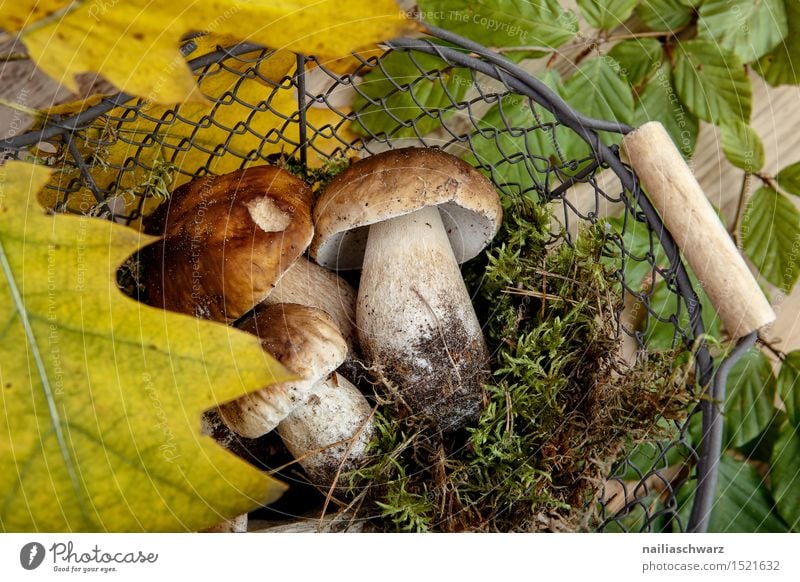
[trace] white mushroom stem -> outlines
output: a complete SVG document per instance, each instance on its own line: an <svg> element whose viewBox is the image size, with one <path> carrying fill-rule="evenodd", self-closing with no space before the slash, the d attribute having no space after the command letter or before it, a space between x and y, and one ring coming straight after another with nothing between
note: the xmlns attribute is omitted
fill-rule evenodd
<svg viewBox="0 0 800 582"><path fill-rule="evenodd" d="M443 430L453 430L475 418L479 412L486 359L486 349L481 329L437 207L427 207L412 213L371 225L367 242L357 303L356 322L364 352L389 383L395 385L412 411L436 418Z"/></svg>
<svg viewBox="0 0 800 582"><path fill-rule="evenodd" d="M277 428L284 443L314 483L323 487L329 487L342 473L351 469L365 457L367 446L374 435L374 426L372 420L372 408L356 386L337 373L318 385L306 403L296 408Z"/></svg>
<svg viewBox="0 0 800 582"><path fill-rule="evenodd" d="M355 329L355 313L356 295L352 286L336 274L301 257L286 270L268 297L264 300L264 304L293 303L316 308L325 312L331 317L350 346L354 346L356 338Z"/></svg>
<svg viewBox="0 0 800 582"><path fill-rule="evenodd" d="M264 390L247 395L234 402L220 406L220 414L227 424L238 434L247 438L257 438L273 430L299 405L306 401L316 388L318 376L313 375L308 378L273 385Z"/></svg>
<svg viewBox="0 0 800 582"><path fill-rule="evenodd" d="M298 375L301 379L271 385L220 406L219 411L224 423L239 435L249 438L257 438L271 431L299 405L305 403L317 384L326 378L341 365L347 355L348 345L330 316L320 310L295 304L278 304L259 308L256 313L241 324L240 328L260 337L263 348L289 370Z"/></svg>

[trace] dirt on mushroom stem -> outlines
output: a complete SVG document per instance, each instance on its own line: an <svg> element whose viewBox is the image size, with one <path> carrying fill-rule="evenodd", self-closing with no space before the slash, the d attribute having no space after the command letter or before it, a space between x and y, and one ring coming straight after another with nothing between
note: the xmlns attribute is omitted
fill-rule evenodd
<svg viewBox="0 0 800 582"><path fill-rule="evenodd" d="M683 419L695 402L688 373L692 359L681 351L641 354L633 367L621 361L616 316L623 302L615 273L620 259L612 254L602 224L583 231L573 245L555 244L550 233L550 216L546 208L525 200L507 201L506 220L492 248L464 269L491 352L492 376L484 386L485 400L481 416L472 427L447 436L425 417L408 415L388 383L378 382L375 387L380 405L376 417L377 438L371 446L371 462L348 475L361 515L372 516L376 529L408 531L571 531L590 528L596 519L597 497L613 463L636 443L660 437L659 418Z"/></svg>
<svg viewBox="0 0 800 582"><path fill-rule="evenodd" d="M489 356L484 344L466 329L462 320L455 316L438 322L439 326L418 338L410 348L411 353L426 354L422 362L403 357L399 357L387 351L367 359L382 362L381 368L373 366L372 371L392 393L397 403L397 415L415 414L436 423L446 432L453 430L465 424L470 425L477 421L482 402L482 386L488 378L488 366ZM400 390L400 394L396 393L398 387L413 386L414 390ZM453 425L446 424L448 419L452 419Z"/></svg>

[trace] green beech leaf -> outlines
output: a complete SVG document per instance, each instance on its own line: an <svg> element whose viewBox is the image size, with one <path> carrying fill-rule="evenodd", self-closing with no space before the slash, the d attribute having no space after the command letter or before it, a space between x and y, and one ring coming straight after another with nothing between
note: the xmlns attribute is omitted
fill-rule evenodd
<svg viewBox="0 0 800 582"><path fill-rule="evenodd" d="M573 12L562 9L557 0L419 0L418 5L424 21L457 33L490 47L532 46L555 49L575 37L578 30L577 19Z"/></svg>
<svg viewBox="0 0 800 582"><path fill-rule="evenodd" d="M706 0L699 6L698 38L715 40L726 50L734 52L744 62L748 63L756 60L776 47L784 38L788 31L787 16L784 7L784 0Z"/></svg>
<svg viewBox="0 0 800 582"><path fill-rule="evenodd" d="M616 121L628 124L633 123L634 103L632 89L622 76L619 64L611 57L598 57L587 60L564 83L562 95L566 101L581 113L593 118ZM601 132L601 137L606 144L618 143L620 135ZM566 156L578 158L589 153L587 145L584 151L582 143L580 152L568 152Z"/></svg>
<svg viewBox="0 0 800 582"><path fill-rule="evenodd" d="M0 342L0 531L180 531L202 529L274 500L284 488L278 482L222 448L200 433L202 411L289 377L286 371L263 351L257 338L226 326L148 307L122 294L116 286L116 269L137 249L155 239L109 221L74 215L47 215L37 202L37 192L48 182L50 170L18 161L0 167L0 312L3 322Z"/></svg>
<svg viewBox="0 0 800 582"><path fill-rule="evenodd" d="M619 26L629 19L633 11L639 0L576 0L585 18L593 27L604 30L609 30Z"/></svg>
<svg viewBox="0 0 800 582"><path fill-rule="evenodd" d="M564 148L573 151L582 145L588 148L576 134L565 128L556 125L554 116L539 105L530 106L528 99L515 95L506 95L489 110L478 123L478 130L470 139L471 152L464 158L467 162L482 169L504 192L518 194L534 194L541 187L552 162L560 165ZM557 73L551 71L542 76L542 81L557 92L561 84Z"/></svg>
<svg viewBox="0 0 800 582"><path fill-rule="evenodd" d="M790 422L796 427L800 428L800 350L790 352L782 363L777 382L778 392L780 397L786 408L786 412Z"/></svg>
<svg viewBox="0 0 800 582"><path fill-rule="evenodd" d="M671 31L679 29L687 25L691 20L693 12L691 8L683 3L679 0L644 0L636 7L636 14L651 29L655 31Z"/></svg>
<svg viewBox="0 0 800 582"><path fill-rule="evenodd" d="M800 84L800 33L800 3L795 0L784 0L785 11L787 16L788 32L783 40L774 49L764 56L755 64L754 69L770 84L774 86L786 84Z"/></svg>
<svg viewBox="0 0 800 582"><path fill-rule="evenodd" d="M771 461L770 477L773 491L779 513L794 531L800 531L800 427L788 421L782 425L779 437L775 445ZM800 415L800 410L796 409L792 412L796 416Z"/></svg>
<svg viewBox="0 0 800 582"><path fill-rule="evenodd" d="M771 364L763 352L757 349L751 349L745 355L731 370L727 382L727 394L724 408L725 430L725 441L729 447L738 447L747 443L759 435L766 429L773 417L775 410L773 405L776 388L776 381Z"/></svg>
<svg viewBox="0 0 800 582"><path fill-rule="evenodd" d="M650 38L643 39L630 39L617 43L609 52L609 56L618 62L624 74L632 86L639 86L648 80L656 71L662 59L663 51L660 41Z"/></svg>
<svg viewBox="0 0 800 582"><path fill-rule="evenodd" d="M701 40L694 40L681 43L676 50L677 54L674 71L675 86L679 96L693 114L702 119L718 125L724 120L732 118L749 121L751 113L752 91L751 83L740 60L735 54L725 51L714 42Z"/></svg>
<svg viewBox="0 0 800 582"><path fill-rule="evenodd" d="M775 502L757 472L749 463L738 461L724 453L720 462L717 490L709 524L709 533L736 533L786 532L788 528L775 510Z"/></svg>
<svg viewBox="0 0 800 582"><path fill-rule="evenodd" d="M800 213L788 198L771 188L760 188L753 195L748 204L742 225L743 250L765 279L786 293L791 291L800 273L800 259L797 255L797 249L800 239Z"/></svg>
<svg viewBox="0 0 800 582"><path fill-rule="evenodd" d="M684 446L674 444L680 440L680 430L676 424L661 418L658 423L659 430L664 431L661 435L662 440L656 442L648 441L637 444L625 458L623 469L617 476L626 481L638 481L642 475L652 471L684 463L689 456L689 449Z"/></svg>
<svg viewBox="0 0 800 582"><path fill-rule="evenodd" d="M699 121L683 104L678 98L673 82L671 69L668 63L663 63L646 87L640 92L635 111L635 125L641 125L649 121L660 121L685 158L692 157L699 133Z"/></svg>
<svg viewBox="0 0 800 582"><path fill-rule="evenodd" d="M513 95L505 97L485 114L478 124L479 131L470 140L472 152L465 157L466 162L482 169L503 192L521 194L535 193L537 185L541 184L550 165L550 158L556 151L554 146L555 132L551 115L539 109L534 114L526 99Z"/></svg>
<svg viewBox="0 0 800 582"><path fill-rule="evenodd" d="M737 119L724 120L720 127L722 147L726 157L733 165L750 173L756 173L763 168L765 161L765 154L762 142L760 138L753 128Z"/></svg>
<svg viewBox="0 0 800 582"><path fill-rule="evenodd" d="M608 218L608 222L616 233L622 238L622 246L628 252L623 258L623 272L625 285L635 292L641 292L644 287L650 287L653 269L651 262L662 267L668 264L663 248L660 244L656 235L644 222L637 221L630 217L626 220L621 217Z"/></svg>
<svg viewBox="0 0 800 582"><path fill-rule="evenodd" d="M782 190L790 194L800 196L800 162L797 162L786 167L779 171L776 177L776 181Z"/></svg>
<svg viewBox="0 0 800 582"><path fill-rule="evenodd" d="M436 128L455 113L454 104L462 99L472 82L469 72L461 68L453 68L446 62L433 55L396 51L383 58L381 67L376 67L366 74L358 88L359 94L354 98L352 108L358 119L352 123L353 130L364 135L384 135L394 138L423 136Z"/></svg>
<svg viewBox="0 0 800 582"><path fill-rule="evenodd" d="M689 328L689 318L686 306L682 300L678 310L678 299L674 291L670 289L662 279L658 282L654 291L650 298L650 307L660 319L649 317L645 323L645 342L649 349L656 350L667 350L672 348L675 342L680 340L675 336L676 331L672 321L677 320L679 326L684 329ZM690 279L700 301L701 315L705 328L706 333L714 337L720 337L720 325L718 316L713 306L695 276L690 271Z"/></svg>

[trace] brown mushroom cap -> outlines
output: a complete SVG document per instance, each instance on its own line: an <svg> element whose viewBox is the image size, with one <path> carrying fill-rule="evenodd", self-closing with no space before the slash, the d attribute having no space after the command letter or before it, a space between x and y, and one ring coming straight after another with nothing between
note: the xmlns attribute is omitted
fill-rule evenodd
<svg viewBox="0 0 800 582"><path fill-rule="evenodd" d="M220 176L202 178L179 187L157 211L146 220L145 231L165 238L142 251L143 279L151 305L218 321L233 321L262 301L270 292L283 273L307 248L313 233L310 212L312 196L309 186L285 170L269 166L258 166Z"/></svg>
<svg viewBox="0 0 800 582"><path fill-rule="evenodd" d="M272 430L312 393L315 385L341 365L347 354L348 346L332 319L322 310L294 304L276 304L267 306L260 306L239 325L240 329L259 336L263 349L301 379L272 385L219 407L220 415L227 426L237 433L248 438L256 438Z"/></svg>
<svg viewBox="0 0 800 582"><path fill-rule="evenodd" d="M361 268L370 225L413 212L429 206L438 206L456 260L460 263L475 257L494 237L502 221L502 205L492 183L473 167L460 159L438 150L419 148L407 148L384 152L356 162L331 182L320 197L314 210L315 234L310 254L321 266L341 270Z"/></svg>

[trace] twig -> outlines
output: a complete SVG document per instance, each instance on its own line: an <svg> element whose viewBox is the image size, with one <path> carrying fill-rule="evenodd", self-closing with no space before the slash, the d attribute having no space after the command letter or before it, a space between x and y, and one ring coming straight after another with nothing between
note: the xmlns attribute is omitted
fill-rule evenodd
<svg viewBox="0 0 800 582"><path fill-rule="evenodd" d="M502 292L507 294L533 297L545 300L560 301L564 301L576 306L580 303L570 298L566 298L555 295L543 293L544 292L531 290L519 289L512 287L508 287L502 290Z"/></svg>
<svg viewBox="0 0 800 582"><path fill-rule="evenodd" d="M752 174L745 172L743 178L741 187L738 199L736 212L734 220L729 230L729 232L736 243L739 244L738 235L743 215L744 208L748 199L747 194L750 184Z"/></svg>
<svg viewBox="0 0 800 582"><path fill-rule="evenodd" d="M54 11L40 19L33 22L29 25L25 26L22 31L23 34L28 34L50 24L58 21L81 6L82 1L73 1L59 9Z"/></svg>
<svg viewBox="0 0 800 582"><path fill-rule="evenodd" d="M775 190L778 189L776 184L774 178L765 174L761 173L756 173L755 176L759 178L765 185Z"/></svg>
<svg viewBox="0 0 800 582"><path fill-rule="evenodd" d="M349 442L348 447L343 455L328 491L326 497L320 516L320 524L324 518L328 507L338 483L344 464L346 463L355 444L376 413L378 407L373 407L372 411L367 419L366 418L359 428L359 430L351 437L340 442Z"/></svg>
<svg viewBox="0 0 800 582"><path fill-rule="evenodd" d="M758 342L762 345L782 362L785 362L786 358L787 358L786 353L776 347L775 347L774 343L768 340L759 332L758 338Z"/></svg>
<svg viewBox="0 0 800 582"><path fill-rule="evenodd" d="M22 105L13 101L8 100L0 97L0 106L8 108L22 113L36 119L44 119L46 116L39 111Z"/></svg>
<svg viewBox="0 0 800 582"><path fill-rule="evenodd" d="M18 52L13 52L5 55L0 55L0 62L8 62L26 60L30 60L31 56L26 53Z"/></svg>
<svg viewBox="0 0 800 582"><path fill-rule="evenodd" d="M649 31L634 33L611 35L602 40L605 43L614 42L624 40L644 38L656 38L660 37L673 36L682 31L685 27L685 26L673 31Z"/></svg>

